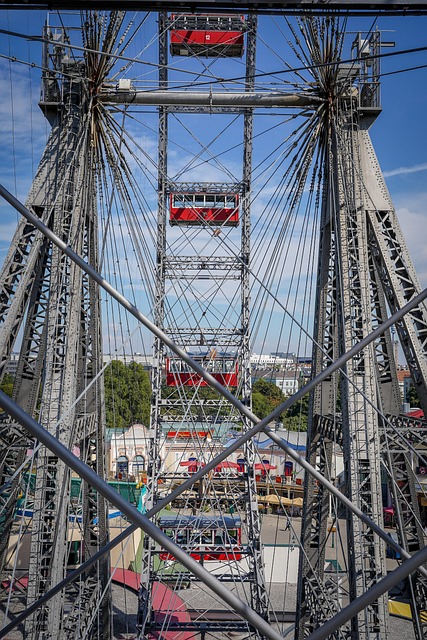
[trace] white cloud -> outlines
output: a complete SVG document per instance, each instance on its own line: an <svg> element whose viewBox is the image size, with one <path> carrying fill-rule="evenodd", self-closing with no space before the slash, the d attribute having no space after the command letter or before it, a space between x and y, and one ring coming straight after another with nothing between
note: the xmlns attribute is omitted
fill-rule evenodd
<svg viewBox="0 0 427 640"><path fill-rule="evenodd" d="M407 167L402 167L398 168L388 171L384 171L383 174L384 178L415 173L425 171L427 170L427 163L419 164Z"/></svg>
<svg viewBox="0 0 427 640"><path fill-rule="evenodd" d="M395 198L397 213L403 234L406 240L411 258L413 262L422 287L427 286L427 246L426 242L427 210L427 191L402 196Z"/></svg>

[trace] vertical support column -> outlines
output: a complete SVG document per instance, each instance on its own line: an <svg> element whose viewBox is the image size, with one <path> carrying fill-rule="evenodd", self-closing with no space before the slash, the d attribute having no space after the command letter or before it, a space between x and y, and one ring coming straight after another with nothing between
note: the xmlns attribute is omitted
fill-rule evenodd
<svg viewBox="0 0 427 640"><path fill-rule="evenodd" d="M46 354L43 399L40 414L40 421L65 444L71 446L75 412L77 356L81 317L81 272L55 247L52 251L52 259L47 318ZM70 472L62 463L42 446L38 456L32 528L28 597L29 604L64 577L67 563L67 539ZM71 70L71 75L68 86L64 91L66 116L62 123L68 133L67 148L63 150L60 181L62 189L59 194L50 192L53 227L56 233L67 242L71 242L78 253L82 253L83 235L80 214L82 181L78 166L83 172L85 143L82 97L82 81L77 69ZM64 617L64 593L59 593L48 608L44 607L26 621L26 636L35 639L44 629L59 637ZM60 419L60 428L56 426Z"/></svg>
<svg viewBox="0 0 427 640"><path fill-rule="evenodd" d="M30 311L24 333L26 351L20 365L26 369L31 358L30 348L40 347L36 359L43 361L43 398L40 410L40 419L47 429L69 448L79 444L81 457L102 475L104 450L102 394L99 380L87 393L85 399L76 406L76 399L90 381L100 371L101 358L99 297L97 288L59 249L55 248L48 255L42 276L45 287L45 311L40 315L40 303ZM70 64L67 69L69 79L65 85L62 127L66 134L65 147L58 146L58 155L51 158L52 165L57 163L57 189L53 183L45 193L45 202L55 232L95 266L98 261L96 211L90 128L87 105L84 99L84 68L77 64ZM70 470L46 449L41 446L37 460L29 576L28 603L32 602L64 577L68 561L68 539L70 504ZM78 628L84 628L94 637L110 638L109 591L100 599L109 582L109 566L106 558L80 582L77 592L58 593L47 606L41 608L26 621L26 638L37 638L44 634L64 638L75 637ZM82 554L91 555L107 541L106 508L105 501L86 485L82 495L83 517ZM39 371L30 382L34 395L42 377ZM41 336L37 321L44 327ZM24 387L20 387L19 397L23 397Z"/></svg>
<svg viewBox="0 0 427 640"><path fill-rule="evenodd" d="M338 607L338 584L334 594L330 588L326 591L324 583L324 573L329 507L329 494L322 485L317 486L311 475L306 473L304 491L304 506L302 524L297 605L297 638L303 638L308 630L312 631L334 614ZM318 272L315 307L317 311L314 322L313 368L312 375L316 376L338 357L337 314L336 235L334 216L335 205L334 196L334 177L333 173L330 140L326 140L322 150L325 177L320 225ZM307 441L308 461L328 479L331 479L333 444L322 416L334 416L337 410L337 374L333 375L321 383L310 396ZM340 425L336 425L335 433L341 429Z"/></svg>
<svg viewBox="0 0 427 640"><path fill-rule="evenodd" d="M361 166L365 188L365 205L369 222L370 242L374 262L379 274L387 303L392 313L403 306L422 290L421 288L381 171L368 131L369 123L362 122L362 126L358 136L361 152ZM411 376L418 393L421 406L427 416L427 306L423 302L396 325L401 345L411 372Z"/></svg>
<svg viewBox="0 0 427 640"><path fill-rule="evenodd" d="M362 121L362 128L358 135L361 152L361 167L364 189L364 204L368 221L369 243L371 247L371 277L374 283L373 305L378 324L386 317L386 300L392 312L405 303L421 289L411 260L368 132L369 124ZM399 544L410 553L414 553L424 547L424 537L420 522L420 516L410 455L393 431L381 420L382 454L391 475L389 487L392 493ZM427 394L427 310L423 304L397 324L402 347L419 391L420 401L426 412ZM400 409L400 395L397 382L397 374L390 337L388 332L376 346L377 353L378 383L383 412L397 416ZM426 636L427 625L422 614L427 608L427 581L417 573L405 581L410 594L415 637L420 640Z"/></svg>
<svg viewBox="0 0 427 640"><path fill-rule="evenodd" d="M335 129L332 140L337 180L336 188L339 198L339 207L336 213L337 235L339 239L339 249L337 253L338 307L338 320L340 353L345 353L372 330L367 225L363 201L363 184L361 179L357 124L343 116L343 120ZM380 452L378 417L374 408L378 403L377 393L374 349L372 345L347 363L346 370L347 377L341 377L341 403L343 427L343 448L349 497L376 522L382 523ZM349 550L350 578L350 599L358 597L378 581L379 576L386 575L384 544L358 519L351 516L348 520L347 531ZM371 605L352 622L353 631L360 639L387 638L386 596Z"/></svg>
<svg viewBox="0 0 427 640"><path fill-rule="evenodd" d="M242 375L242 399L245 404L251 404L250 335L250 284L249 279L250 257L250 235L251 223L250 216L252 156L253 120L253 109L246 109L244 116L244 124L243 181L241 220L242 229L241 242L241 261L242 265L241 286L241 317L242 339L240 350L240 368ZM248 538L251 549L249 560L254 578L251 584L251 606L261 616L268 620L268 599L265 584L263 557L261 541L261 526L256 494L256 486L254 466L255 460L255 453L253 441L249 441L245 446L244 454L247 461L247 486L248 498L246 507L248 530ZM257 26L257 17L252 14L248 18L246 65L246 91L252 91L254 86ZM250 426L244 418L245 429Z"/></svg>

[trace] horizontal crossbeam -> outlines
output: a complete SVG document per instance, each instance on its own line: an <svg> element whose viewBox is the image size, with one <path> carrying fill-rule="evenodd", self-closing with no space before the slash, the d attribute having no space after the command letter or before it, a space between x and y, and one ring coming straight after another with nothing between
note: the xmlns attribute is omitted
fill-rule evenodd
<svg viewBox="0 0 427 640"><path fill-rule="evenodd" d="M106 104L144 105L153 106L189 106L216 107L278 108L317 108L322 101L316 96L294 93L287 94L283 93L261 92L215 92L157 90L153 91L123 90L116 88L104 88L98 95L99 101Z"/></svg>
<svg viewBox="0 0 427 640"><path fill-rule="evenodd" d="M49 10L80 9L85 10L89 9L110 10L114 9L125 10L164 11L199 13L220 11L225 12L230 12L266 14L281 14L300 13L309 10L316 14L329 13L333 11L344 11L348 14L371 14L386 10L388 14L411 13L427 13L427 3L419 0L356 0L350 3L346 0L329 0L324 5L317 0L247 0L236 5L226 0L62 0L13 0L11 1L0 1L0 8L11 9L42 9Z"/></svg>

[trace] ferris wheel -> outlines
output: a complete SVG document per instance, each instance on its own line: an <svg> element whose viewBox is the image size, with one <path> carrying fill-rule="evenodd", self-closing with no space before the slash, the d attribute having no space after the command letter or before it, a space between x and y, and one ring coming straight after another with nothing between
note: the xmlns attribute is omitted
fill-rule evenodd
<svg viewBox="0 0 427 640"><path fill-rule="evenodd" d="M381 113L380 92L382 41L379 29L351 30L340 16L259 19L235 13L136 13L113 12L51 15L43 30L40 107L48 125L47 141L23 207L4 187L1 194L21 215L0 275L2 375L13 371L12 400L62 445L54 452L12 413L2 417L0 518L3 628L25 638L103 638L116 637L165 638L281 637L292 632L300 639L332 624L328 638L389 638L388 588L374 590L387 571L425 548L421 509L425 496L417 486L415 456L423 469L426 422L402 416L395 350L389 328L394 324L423 411L427 410L427 309L368 131ZM405 582L416 640L426 635L427 577L421 563ZM96 481L94 473L136 504L134 511ZM389 536L383 522L390 515L397 537ZM352 615L333 626L336 615L353 607ZM24 34L8 29L12 43ZM36 129L33 156L41 147ZM373 597L358 608L366 591Z"/></svg>

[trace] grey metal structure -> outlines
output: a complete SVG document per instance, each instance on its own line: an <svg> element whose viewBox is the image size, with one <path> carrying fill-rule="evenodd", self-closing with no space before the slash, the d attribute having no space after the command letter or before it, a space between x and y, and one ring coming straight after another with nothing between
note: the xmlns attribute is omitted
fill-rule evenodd
<svg viewBox="0 0 427 640"><path fill-rule="evenodd" d="M189 350L201 345L217 357L217 352L230 349L239 372L239 388L245 407L251 405L249 265L250 261L250 206L253 114L251 107L244 110L243 176L239 183L200 183L171 179L168 173L168 128L170 105L186 114L185 105L192 105L190 92L184 92L181 98L168 89L168 45L171 21L166 14L159 13L159 91L154 92L152 104L159 104L158 193L155 323L182 348ZM239 229L236 233L240 238L240 251L238 257L216 251L211 255L189 255L185 250L178 252L170 249L169 230L169 201L173 194L235 194L240 198ZM182 420L183 429L196 430L187 414L189 403L205 423L205 428L209 430L210 424L206 420L206 411L211 411L218 421L226 411L229 421L241 422L241 416L220 398L205 398L191 397L191 393L197 386L187 388L176 373L176 396L171 395L171 390L164 386L164 370L170 357L161 340L155 338L151 380L153 389L149 443L150 459L147 477L148 508L155 506L159 499L159 484L167 475L162 467L160 446L172 412L174 424ZM264 619L268 620L268 603L264 575L254 468L255 456L253 443L249 441L245 446L247 468L245 489L229 496L230 503L245 514L248 542L243 553L250 569L244 579L249 588L249 603ZM203 312L199 318L190 306L188 313L194 324L189 323L185 316L185 307L197 293L196 285L200 281L211 283L218 292L227 281L233 281L239 290L240 306L237 324L215 325ZM152 599L156 584L164 579L158 567L159 548L147 535L144 539L138 626L141 638L162 628L163 621L157 621L152 610ZM251 16L246 23L246 91L251 95L255 70L256 16ZM219 505L209 478L198 484L199 506L217 512ZM191 627L175 622L173 628L194 631L201 635L229 630L229 624L203 620L202 626L196 622ZM179 315L174 314L169 285L185 283ZM128 103L127 93L105 89L99 99L110 103ZM220 232L221 222L206 224L200 222L190 228L195 235ZM208 459L211 454L204 440L191 444L197 458ZM233 622L232 631L249 633L247 622ZM212 113L210 103L197 102L200 113ZM222 581L240 580L230 573L222 577ZM178 230L184 234L189 225L180 223ZM210 448L215 452L219 445L214 441ZM199 15L198 28L202 29L199 23L207 19ZM162 99L160 95L171 96L171 101ZM249 630L251 636L258 632ZM247 94L241 93L242 101Z"/></svg>
<svg viewBox="0 0 427 640"><path fill-rule="evenodd" d="M239 11L244 12L248 11L259 14L272 14L303 13L308 10L314 14L329 14L333 11L342 11L347 14L367 14L385 11L390 14L399 14L422 13L427 11L426 3L418 0L362 0L357 0L350 5L346 0L329 0L326 6L317 0L247 0L239 4ZM4 8L41 9L73 9L134 10L191 12L198 13L224 11L230 12L234 11L234 7L230 7L230 3L225 0L155 0L123 0L55 0L49 3L44 0L33 2L26 0L14 0L10 2L4 0L0 6Z"/></svg>
<svg viewBox="0 0 427 640"><path fill-rule="evenodd" d="M336 112L325 115L331 127L324 141L325 183L321 227L317 300L319 311L315 332L317 343L313 353L316 373L360 340L386 318L386 304L392 311L404 300L411 299L420 289L367 131L379 112L379 67L366 69L362 58L355 78L349 71L341 73L357 92L344 82L336 99ZM382 522L381 474L380 461L386 455L390 477L405 479L400 491L393 481L394 504L399 516L399 539L405 549L424 547L413 476L401 442L397 452L381 414L385 412L396 416L400 411L396 369L389 335L385 334L382 339L348 363L343 375L326 380L312 395L309 437L309 458L328 478L331 472L332 447L337 444L343 448L346 492L375 522ZM300 638L323 623L338 606L341 586L328 580L324 574L325 544L328 534L329 505L323 489L317 491L313 479L306 477L302 542L305 552L300 562L298 621ZM386 573L384 547L361 522L348 516L349 568L347 587L350 601L360 595ZM427 358L425 336L427 313L426 305L420 305L398 328L400 341L418 389L420 401L425 410L426 372ZM386 602L384 598L369 606L344 632L345 637L372 638L387 638ZM414 598L414 625L417 639L426 635L418 612L425 609L425 584L416 578L417 585L411 587ZM379 33L372 33L369 40L371 50L378 53L380 45ZM365 43L359 36L355 44L356 48ZM413 518L403 517L410 510ZM340 411L336 406L340 395Z"/></svg>
<svg viewBox="0 0 427 640"><path fill-rule="evenodd" d="M7 361L22 331L22 340L13 395L17 403L27 412L33 415L68 448L78 447L82 459L101 476L105 477L103 385L98 375L102 364L100 299L97 285L30 225L22 220L17 229L0 277L2 334L1 357L3 366ZM41 106L53 126L26 205L66 242L73 243L80 254L93 265L98 265L98 227L95 200L95 173L86 169L96 164L95 150L92 145L87 81L88 70L83 60L71 61L63 55L60 33L54 50L45 45L46 63ZM27 603L31 603L64 578L68 561L69 546L67 540L69 518L77 518L76 506L70 499L70 469L42 445L36 450L30 470L35 469L35 477L27 471L27 492L35 490L30 527L31 540ZM93 637L109 638L111 627L109 615L109 559L105 556L79 583L66 592L58 593L49 605L40 609L25 622L26 638L51 637L74 638L77 628L86 627ZM1 462L2 486L1 557L3 570L19 491L25 486L22 469L28 469L27 452L35 444L18 433L15 423L3 419ZM82 483L81 553L89 558L108 540L105 501L89 485ZM57 81L57 72L64 74L64 83Z"/></svg>
<svg viewBox="0 0 427 640"><path fill-rule="evenodd" d="M251 404L250 339L250 209L253 108L267 106L265 96L254 92L256 16L247 18L246 92L212 100L212 94L199 97L168 92L167 15L159 14L159 90L141 98L140 103L159 105L158 198L154 325L183 350L199 345L211 350L206 365L213 365L219 349L237 351L240 402L230 402L229 415L248 431L254 416L243 411ZM367 131L380 110L377 65L366 67L338 68L333 80L334 102L325 98L331 85L311 90L311 95L272 96L268 105L317 108L325 126L320 142L325 172L320 244L314 376L356 346L387 318L387 307L394 313L417 295L419 288ZM14 398L27 413L33 414L66 448L78 444L85 462L103 476L103 389L97 378L100 367L100 316L97 284L27 222L21 222L0 279L2 335L0 364L6 363L21 327L24 334ZM399 401L390 335L384 334L349 361L343 373L323 378L311 398L309 462L329 480L333 444L343 447L346 465L346 494L373 522L382 524L381 483L381 458L396 480L393 487L400 545L411 555L424 547L409 457L396 429ZM26 205L66 242L71 235L74 249L96 268L98 259L94 174L81 174L89 158L96 164L89 128L88 70L81 61L65 64L60 54L55 61L70 79L60 87L54 73L45 75L43 108L53 129ZM222 108L244 113L243 178L236 184L179 182L168 177L168 125L171 112L208 113L221 113ZM67 563L65 542L70 509L68 464L41 446L38 453L30 576L29 603L63 580ZM240 195L240 255L191 255L169 251L168 196L179 191L187 193L214 192ZM339 586L324 578L324 552L328 526L328 486L307 475L299 588L298 637L318 628L339 610ZM59 593L26 621L26 637L77 637L81 630L99 638L109 638L108 560L88 571L75 590ZM188 290L199 280L213 282L218 288L227 281L240 287L239 321L235 326L176 322L167 293L169 283L184 282ZM149 453L147 509L154 518L161 499L158 482L167 476L162 466L160 444L169 420L165 408L184 419L187 409L181 398L168 395L162 383L168 358L174 357L163 334L155 334ZM254 473L255 451L251 438L246 440L245 496L233 496L246 515L247 541L244 552L250 568L245 576L251 609L268 621L268 599L264 581L259 517ZM349 566L348 587L351 601L357 601L386 574L383 541L354 511L348 515ZM20 468L31 445L14 422L4 420L2 432L2 530L1 542L5 544L16 504L18 487L14 471ZM398 332L425 412L427 408L427 314L424 302L398 321ZM145 530L138 622L140 638L161 628L151 609L153 584L161 579L157 565L162 539L151 524ZM348 624L335 632L337 637L387 638L386 598L383 591ZM83 496L86 555L90 555L107 542L104 500L86 483ZM427 582L419 572L408 578L417 640L424 638L427 632L421 613L427 609ZM242 624L190 626L197 633L236 631L263 638L258 619L242 615ZM97 97L100 103L139 103L132 95L103 86ZM209 499L210 477L197 476L199 503L218 508L218 499ZM199 413L224 410L224 398L203 398ZM190 579L208 583L202 568ZM114 15L110 30L118 32L121 18ZM378 34L373 33L369 46L378 51ZM41 406L37 405L41 385L45 389ZM217 452L214 445L206 453L213 460ZM206 442L200 442L200 454L208 448ZM339 384L341 406L336 405Z"/></svg>

